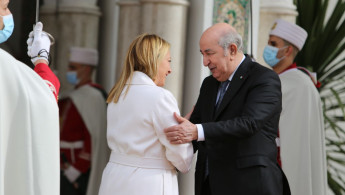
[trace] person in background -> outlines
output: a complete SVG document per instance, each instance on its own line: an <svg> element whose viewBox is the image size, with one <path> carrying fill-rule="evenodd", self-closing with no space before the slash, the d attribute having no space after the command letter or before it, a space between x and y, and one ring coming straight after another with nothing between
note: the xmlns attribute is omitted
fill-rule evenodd
<svg viewBox="0 0 345 195"><path fill-rule="evenodd" d="M305 69L297 66L294 62L295 57L302 48L308 36L306 31L297 25L278 18L274 23L269 34L268 44L264 50L263 57L266 63L272 67L274 71L278 74L282 85L282 111L279 123L279 132L280 138L277 142L280 146L280 155L281 165L289 181L292 194L315 195L325 195L327 187L327 176L325 146L324 123L322 107L320 97L316 87L317 81L315 77Z"/></svg>
<svg viewBox="0 0 345 195"><path fill-rule="evenodd" d="M107 162L108 158L109 150L106 144L106 110L105 93L101 86L92 82L92 74L98 63L98 54L97 50L89 48L72 47L70 50L70 56L67 75L67 81L76 87L59 101L60 115L60 141L61 185L61 195L68 195L83 194L93 195L98 193L102 171Z"/></svg>
<svg viewBox="0 0 345 195"><path fill-rule="evenodd" d="M177 169L184 173L190 170L193 154L192 144L188 143L180 145L171 145L164 135L163 129L169 126L176 124L172 112L179 112L176 100L172 94L167 90L163 88L166 78L171 72L170 64L171 60L170 53L170 44L160 37L153 34L142 34L133 40L128 50L123 69L120 78L111 91L107 100L108 104L107 117L107 134L108 144L111 150L111 154L109 162L104 170L99 195L127 194L134 195L178 195Z"/></svg>
<svg viewBox="0 0 345 195"><path fill-rule="evenodd" d="M275 195L290 194L287 181L276 160L277 152L275 141L281 109L281 87L279 78L273 71L253 61L248 55L244 55L242 51L242 38L231 25L224 23L217 23L206 30L202 35L199 43L204 65L210 69L212 75L205 78L202 84L197 102L189 121L175 113L175 118L179 124L165 129L165 133L172 144L181 144L193 141L194 148L198 153L195 176L195 195L223 195L227 194L246 195Z"/></svg>
<svg viewBox="0 0 345 195"><path fill-rule="evenodd" d="M0 98L0 195L20 195L24 194L29 195L59 195L59 128L57 99L60 86L60 82L48 66L49 62L48 58L50 49L50 41L46 33L42 32L43 24L38 21L29 36L28 41L28 54L32 62L35 66L33 70L26 65L17 60L4 50L0 49L0 89L1 93ZM13 16L8 8L9 0L0 0L0 43L4 43L11 35L14 29L14 25Z"/></svg>

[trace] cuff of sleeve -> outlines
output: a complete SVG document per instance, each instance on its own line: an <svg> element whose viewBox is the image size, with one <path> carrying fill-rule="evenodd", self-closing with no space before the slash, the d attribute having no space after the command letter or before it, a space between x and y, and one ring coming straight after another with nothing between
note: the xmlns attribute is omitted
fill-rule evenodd
<svg viewBox="0 0 345 195"><path fill-rule="evenodd" d="M196 141L205 141L204 132L203 128L201 124L196 124L198 132L198 140Z"/></svg>
<svg viewBox="0 0 345 195"><path fill-rule="evenodd" d="M33 68L35 69L39 69L43 66L48 66L48 64L43 63L40 63L36 64L37 65Z"/></svg>
<svg viewBox="0 0 345 195"><path fill-rule="evenodd" d="M77 169L72 166L69 166L64 172L64 174L71 183L75 182L75 181L79 176L81 173L81 172L77 170Z"/></svg>

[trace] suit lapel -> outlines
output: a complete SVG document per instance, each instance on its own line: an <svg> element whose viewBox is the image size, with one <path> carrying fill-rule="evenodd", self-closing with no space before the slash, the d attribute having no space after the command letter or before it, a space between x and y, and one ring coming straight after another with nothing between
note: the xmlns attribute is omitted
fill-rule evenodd
<svg viewBox="0 0 345 195"><path fill-rule="evenodd" d="M219 82L215 79L213 79L213 81L210 86L209 89L213 90L209 92L211 93L210 94L209 98L210 96L209 102L211 102L211 103L206 105L209 107L205 110L209 110L210 112L208 114L209 119L207 120L211 121L212 121L212 120L214 116L215 110L215 106L218 90L220 83L221 82Z"/></svg>
<svg viewBox="0 0 345 195"><path fill-rule="evenodd" d="M246 55L246 57L244 61L243 61L233 77L227 90L219 107L219 108L216 112L213 119L215 120L220 114L224 109L231 101L241 87L243 83L244 83L248 76L249 70L249 66L251 62L251 61L250 57Z"/></svg>

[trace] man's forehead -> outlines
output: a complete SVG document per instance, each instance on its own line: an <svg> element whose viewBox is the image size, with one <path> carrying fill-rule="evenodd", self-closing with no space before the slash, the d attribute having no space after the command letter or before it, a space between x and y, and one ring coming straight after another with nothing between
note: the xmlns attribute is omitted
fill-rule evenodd
<svg viewBox="0 0 345 195"><path fill-rule="evenodd" d="M222 48L219 44L218 41L218 39L216 39L213 37L209 39L201 39L200 42L199 47L200 45L200 52L213 52L217 51Z"/></svg>
<svg viewBox="0 0 345 195"><path fill-rule="evenodd" d="M208 48L204 49L200 49L201 54L202 53L205 53L214 52L214 49Z"/></svg>
<svg viewBox="0 0 345 195"><path fill-rule="evenodd" d="M219 45L218 42L218 40L213 37L202 37L200 40L199 47L200 45L200 51L206 52L208 51L212 51L216 50Z"/></svg>

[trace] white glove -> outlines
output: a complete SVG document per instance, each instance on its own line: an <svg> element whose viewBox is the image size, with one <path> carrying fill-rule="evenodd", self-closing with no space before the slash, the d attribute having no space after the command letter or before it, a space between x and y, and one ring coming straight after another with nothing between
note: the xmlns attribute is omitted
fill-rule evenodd
<svg viewBox="0 0 345 195"><path fill-rule="evenodd" d="M65 171L64 169L64 174L71 183L74 183L79 176L80 176L81 172L77 170L77 169L72 166L69 166Z"/></svg>
<svg viewBox="0 0 345 195"><path fill-rule="evenodd" d="M45 60L49 65L49 54L51 42L48 36L45 32L42 32L43 26L42 22L37 22L33 29L34 30L29 33L29 37L27 41L28 49L27 55L30 57L33 64L36 65L35 62L40 59L41 59Z"/></svg>

